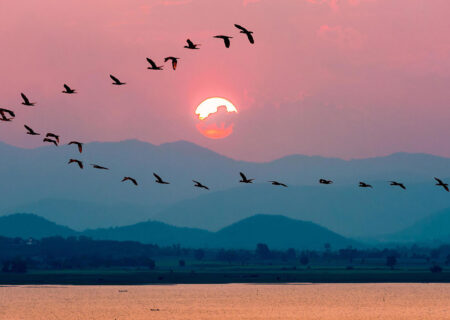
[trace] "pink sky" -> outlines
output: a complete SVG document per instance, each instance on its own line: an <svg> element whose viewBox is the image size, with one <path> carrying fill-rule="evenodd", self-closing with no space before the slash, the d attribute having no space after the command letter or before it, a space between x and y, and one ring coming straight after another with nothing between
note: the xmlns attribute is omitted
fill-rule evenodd
<svg viewBox="0 0 450 320"><path fill-rule="evenodd" d="M231 0L223 1L201 0L93 0L31 0L25 1L3 1L0 5L0 67L2 82L0 89L0 107L12 108L18 116L13 123L0 123L0 140L15 145L29 147L41 145L40 139L24 135L23 123L28 124L40 132L51 131L60 133L63 138L84 141L114 141L135 138L157 144L185 139L238 159L263 161L294 153L352 158L384 155L398 151L431 153L450 157L450 0ZM209 96L222 96L234 102L239 111L234 120L234 133L227 138L217 141L204 137L197 131L194 110L201 101ZM146 56L156 60L159 65L167 55L180 56L178 70L147 71ZM232 26L236 22L254 31L256 44L252 45ZM217 34L233 35L231 49L225 49L221 40L211 38ZM20 92L24 92L37 104L35 108L21 107ZM202 45L201 50L191 51L183 49L187 37ZM63 82L79 90L77 96L61 94ZM110 72L128 84L122 87L111 86Z"/></svg>

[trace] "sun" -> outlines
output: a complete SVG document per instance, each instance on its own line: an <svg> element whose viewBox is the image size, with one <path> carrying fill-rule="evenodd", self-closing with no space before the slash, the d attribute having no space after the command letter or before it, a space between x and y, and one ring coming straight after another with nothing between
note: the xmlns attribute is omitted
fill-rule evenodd
<svg viewBox="0 0 450 320"><path fill-rule="evenodd" d="M233 131L234 122L233 124L231 115L237 114L237 109L232 102L224 98L218 97L212 97L201 102L196 109L195 113L200 121L197 125L197 129L205 136L212 139L221 139L230 135Z"/></svg>

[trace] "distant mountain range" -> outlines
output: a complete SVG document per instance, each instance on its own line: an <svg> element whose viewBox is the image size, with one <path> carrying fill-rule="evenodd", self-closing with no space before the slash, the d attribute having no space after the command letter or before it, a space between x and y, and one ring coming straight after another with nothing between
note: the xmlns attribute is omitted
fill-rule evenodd
<svg viewBox="0 0 450 320"><path fill-rule="evenodd" d="M219 248L254 249L258 243L266 243L271 249L286 249L290 248L305 249L322 249L325 243L329 243L335 248L344 248L350 246L359 247L360 243L341 236L314 223L290 219L282 216L270 215L255 215L222 229L215 233L199 229L181 228L154 221L148 221L129 226L76 232L66 227L58 225L45 219L32 214L15 214L0 218L0 236L28 238L40 238L54 236L61 236L65 237L82 235L101 240L136 241L167 246L178 244L184 247L199 248Z"/></svg>
<svg viewBox="0 0 450 320"><path fill-rule="evenodd" d="M31 212L76 230L103 228L129 225L151 219L182 227L199 228L215 231L258 213L281 214L292 218L314 222L345 236L350 237L394 233L405 228L437 211L450 207L450 194L434 186L433 175L445 179L450 176L450 159L430 155L399 153L384 157L352 160L294 155L270 162L260 163L237 161L185 141L163 144L158 146L134 140L119 142L98 142L86 144L82 155L72 146L49 146L33 149L23 149L0 143L0 175L5 183L0 184L2 199L0 206L0 215L18 212ZM256 179L254 185L239 185L239 171L243 171L250 177ZM388 186L388 180L400 180L408 186L406 191ZM86 169L80 170L77 166L67 164L68 158L75 158L85 161ZM171 185L156 185L152 172L158 172ZM272 186L265 181L274 179L288 183L289 189ZM139 183L138 187L120 181L124 175L135 177ZM191 179L198 180L210 187L211 191L194 188ZM358 181L365 181L374 185L374 190L363 190L357 187ZM318 178L327 178L336 181L333 185L325 186L317 184ZM90 167L91 162L110 167L110 171L95 170Z"/></svg>

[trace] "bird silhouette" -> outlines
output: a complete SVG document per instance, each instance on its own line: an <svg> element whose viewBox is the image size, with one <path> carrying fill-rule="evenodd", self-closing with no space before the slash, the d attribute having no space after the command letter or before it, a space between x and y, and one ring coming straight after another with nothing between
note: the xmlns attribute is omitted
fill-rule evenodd
<svg viewBox="0 0 450 320"><path fill-rule="evenodd" d="M401 183L394 181L390 181L390 185L393 186L398 186L403 189L406 190L406 188L404 184L402 183Z"/></svg>
<svg viewBox="0 0 450 320"><path fill-rule="evenodd" d="M242 33L246 35L247 35L248 39L251 44L254 44L254 40L253 35L252 37L253 32L248 30L245 28L237 24L234 24L234 26L240 30L240 33Z"/></svg>
<svg viewBox="0 0 450 320"><path fill-rule="evenodd" d="M0 116L1 116L0 120L3 121L13 121L11 120L15 117L15 113L12 111L8 109L0 108ZM8 118L6 114L9 114L10 117Z"/></svg>
<svg viewBox="0 0 450 320"><path fill-rule="evenodd" d="M46 136L46 138L53 138L57 141L58 145L60 141L59 139L59 135L57 135L53 133L47 133Z"/></svg>
<svg viewBox="0 0 450 320"><path fill-rule="evenodd" d="M287 187L287 185L283 183L276 181L267 181L270 182L272 185L279 186Z"/></svg>
<svg viewBox="0 0 450 320"><path fill-rule="evenodd" d="M73 163L77 163L80 169L83 169L84 168L83 163L82 161L75 159L70 159L68 163L69 164Z"/></svg>
<svg viewBox="0 0 450 320"><path fill-rule="evenodd" d="M155 182L161 184L170 184L170 183L163 180L160 176L155 173L153 173L154 177L156 178Z"/></svg>
<svg viewBox="0 0 450 320"><path fill-rule="evenodd" d="M434 178L437 182L436 186L437 185L438 186L442 186L448 193L449 191L448 184L443 182L441 179L434 177Z"/></svg>
<svg viewBox="0 0 450 320"><path fill-rule="evenodd" d="M234 38L233 37L222 35L216 35L218 36L214 36L214 38L222 39L224 42L225 47L228 48L230 47L230 39Z"/></svg>
<svg viewBox="0 0 450 320"><path fill-rule="evenodd" d="M64 86L65 90L61 92L64 93L68 94L72 94L76 93L76 90L71 88L66 84L64 84Z"/></svg>
<svg viewBox="0 0 450 320"><path fill-rule="evenodd" d="M8 122L12 121L13 118L9 118L2 112L0 112L0 121L3 121Z"/></svg>
<svg viewBox="0 0 450 320"><path fill-rule="evenodd" d="M202 188L208 190L209 190L209 188L201 183L195 180L191 180L195 183L194 187Z"/></svg>
<svg viewBox="0 0 450 320"><path fill-rule="evenodd" d="M333 182L332 180L320 179L319 182L320 184L324 184L329 185L327 184L332 184Z"/></svg>
<svg viewBox="0 0 450 320"><path fill-rule="evenodd" d="M119 79L112 75L110 75L110 77L114 82L111 84L116 85L125 85L126 83L120 81Z"/></svg>
<svg viewBox="0 0 450 320"><path fill-rule="evenodd" d="M173 71L174 69L175 71L177 67L177 63L179 59L179 58L174 57L170 56L168 58L167 56L164 60L164 62L166 62L170 60L171 60L172 64Z"/></svg>
<svg viewBox="0 0 450 320"><path fill-rule="evenodd" d="M55 140L47 138L45 138L44 137L43 142L47 142L52 143L56 146L58 146L58 142Z"/></svg>
<svg viewBox="0 0 450 320"><path fill-rule="evenodd" d="M76 141L72 141L67 144L69 145L77 145L79 152L80 153L82 153L83 149L83 143Z"/></svg>
<svg viewBox="0 0 450 320"><path fill-rule="evenodd" d="M138 186L138 185L137 181L133 178L129 177L125 177L121 180L123 181L121 182L130 181L136 186Z"/></svg>
<svg viewBox="0 0 450 320"><path fill-rule="evenodd" d="M24 126L27 131L27 133L25 134L32 135L40 135L40 134L35 132L32 128L26 125L24 125Z"/></svg>
<svg viewBox="0 0 450 320"><path fill-rule="evenodd" d="M247 178L244 173L240 172L240 175L242 179L238 182L243 183L253 183L251 182L255 180L253 179L247 179Z"/></svg>
<svg viewBox="0 0 450 320"><path fill-rule="evenodd" d="M373 188L372 185L368 184L364 182L359 182L359 187L366 188Z"/></svg>
<svg viewBox="0 0 450 320"><path fill-rule="evenodd" d="M109 168L105 167L95 164L91 164L91 166L95 169L105 170L109 170Z"/></svg>
<svg viewBox="0 0 450 320"><path fill-rule="evenodd" d="M34 106L35 104L35 102L30 102L26 95L23 93L21 93L21 96L23 100L22 105L29 106Z"/></svg>
<svg viewBox="0 0 450 320"><path fill-rule="evenodd" d="M146 58L146 60L147 60L151 67L146 68L148 69L153 70L163 70L163 66L157 66L153 60L149 58Z"/></svg>
<svg viewBox="0 0 450 320"><path fill-rule="evenodd" d="M186 41L188 45L184 46L184 48L191 49L199 49L198 46L199 48L200 44L195 44L189 39L186 40Z"/></svg>

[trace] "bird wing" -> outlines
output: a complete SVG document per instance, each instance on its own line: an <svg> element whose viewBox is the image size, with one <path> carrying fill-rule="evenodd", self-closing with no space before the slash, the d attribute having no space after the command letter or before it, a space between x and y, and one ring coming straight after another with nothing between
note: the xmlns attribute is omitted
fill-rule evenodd
<svg viewBox="0 0 450 320"><path fill-rule="evenodd" d="M444 188L447 192L449 192L448 184L447 186L445 183Z"/></svg>
<svg viewBox="0 0 450 320"><path fill-rule="evenodd" d="M224 41L226 48L229 48L230 46L230 38L226 37L222 39L224 39Z"/></svg>
<svg viewBox="0 0 450 320"><path fill-rule="evenodd" d="M116 83L120 83L120 80L114 76L112 75L110 75L110 78Z"/></svg>
<svg viewBox="0 0 450 320"><path fill-rule="evenodd" d="M443 184L443 181L440 179L436 177L433 178L440 184Z"/></svg>
<svg viewBox="0 0 450 320"><path fill-rule="evenodd" d="M24 126L29 133L34 133L34 130L28 126L26 125L24 125Z"/></svg>
<svg viewBox="0 0 450 320"><path fill-rule="evenodd" d="M152 59L148 58L145 59L149 62L148 63L153 67L151 68L157 68L156 64L155 63Z"/></svg>
<svg viewBox="0 0 450 320"><path fill-rule="evenodd" d="M153 173L154 177L160 182L162 182L162 178L158 175L155 173Z"/></svg>
<svg viewBox="0 0 450 320"><path fill-rule="evenodd" d="M242 31L246 32L247 34L248 30L247 29L237 24L234 24L234 26Z"/></svg>
<svg viewBox="0 0 450 320"><path fill-rule="evenodd" d="M77 164L79 165L80 169L83 169L84 167L83 162L79 160L77 160Z"/></svg>
<svg viewBox="0 0 450 320"><path fill-rule="evenodd" d="M189 46L192 47L194 46L194 43L189 39L186 40Z"/></svg>
<svg viewBox="0 0 450 320"><path fill-rule="evenodd" d="M400 187L405 190L406 190L406 188L404 184L400 184Z"/></svg>
<svg viewBox="0 0 450 320"><path fill-rule="evenodd" d="M21 96L25 103L28 104L29 102L29 101L25 94L23 93L21 93Z"/></svg>
<svg viewBox="0 0 450 320"><path fill-rule="evenodd" d="M240 176L241 176L243 180L247 180L247 179L244 173L240 172Z"/></svg>
<svg viewBox="0 0 450 320"><path fill-rule="evenodd" d="M201 185L201 183L197 181L193 180L192 179L193 182L199 185Z"/></svg>
<svg viewBox="0 0 450 320"><path fill-rule="evenodd" d="M134 185L135 183L136 187L138 185L137 181L133 178L129 178L129 180L131 180Z"/></svg>
<svg viewBox="0 0 450 320"><path fill-rule="evenodd" d="M65 87L66 91L71 91L71 89L68 85L64 84L64 89Z"/></svg>
<svg viewBox="0 0 450 320"><path fill-rule="evenodd" d="M165 57L164 60L164 62L167 62L168 60L172 60L172 57Z"/></svg>
<svg viewBox="0 0 450 320"><path fill-rule="evenodd" d="M251 33L246 33L249 41L251 44L254 44L254 39Z"/></svg>
<svg viewBox="0 0 450 320"><path fill-rule="evenodd" d="M174 70L176 70L177 64L177 60L176 59L172 59L172 66Z"/></svg>

